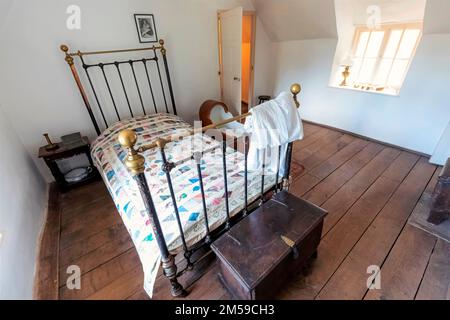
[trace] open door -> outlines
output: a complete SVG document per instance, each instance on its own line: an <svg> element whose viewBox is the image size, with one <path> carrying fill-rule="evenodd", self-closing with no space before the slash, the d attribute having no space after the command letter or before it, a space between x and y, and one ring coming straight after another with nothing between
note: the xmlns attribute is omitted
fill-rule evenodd
<svg viewBox="0 0 450 320"><path fill-rule="evenodd" d="M219 13L219 50L221 70L220 71L221 79L222 101L229 107L230 111L233 115L237 115L241 113L241 87L242 69L241 65L242 61L242 28L243 10L242 6L237 8Z"/></svg>

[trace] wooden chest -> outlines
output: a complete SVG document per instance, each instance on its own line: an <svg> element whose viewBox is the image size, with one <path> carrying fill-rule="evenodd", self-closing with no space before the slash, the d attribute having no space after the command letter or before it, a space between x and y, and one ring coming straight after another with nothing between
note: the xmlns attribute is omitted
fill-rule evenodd
<svg viewBox="0 0 450 320"><path fill-rule="evenodd" d="M324 216L328 213L320 208L285 191L282 191L232 228L212 244L212 249L218 257L220 268L220 277L225 286L235 298L246 300L269 299L290 279L295 275L316 252L321 236Z"/></svg>

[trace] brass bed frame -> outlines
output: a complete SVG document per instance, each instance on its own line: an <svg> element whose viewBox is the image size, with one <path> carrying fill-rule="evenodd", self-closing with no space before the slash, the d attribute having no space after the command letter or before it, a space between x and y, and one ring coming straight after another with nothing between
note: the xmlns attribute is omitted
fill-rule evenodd
<svg viewBox="0 0 450 320"><path fill-rule="evenodd" d="M102 131L92 108L88 93L84 87L77 69L74 58L79 58L93 96L106 129L109 125L109 122L102 106L104 104L99 97L98 90L92 77L89 71L96 68L100 69L109 94L111 102L118 120L122 120L116 101L117 97L120 93L115 91L110 83L112 79L107 77L106 69L109 68L116 72L121 84L122 93L126 100L130 116L134 118L134 113L130 99L130 92L125 85L122 66L128 66L132 73L140 104L144 115L147 114L142 93L144 87L148 86L151 96L155 113L158 113L158 106L155 98L156 94L156 88L152 83L149 63L153 63L156 69L164 103L166 112L170 113L169 109L177 116L177 112L173 89L171 80L164 41L162 38L157 46L139 48L97 51L79 51L69 52L69 47L63 44L59 47L65 53L65 60L69 66L97 135L100 135ZM97 55L95 56L126 53L132 52L152 52L153 56L140 58L119 60L95 63L86 63L85 57ZM147 83L139 82L137 75L137 69L140 65L145 72ZM164 84L163 73L159 62L162 57L166 80L166 87ZM168 89L171 104L171 108L169 107L167 95L164 89Z"/></svg>
<svg viewBox="0 0 450 320"><path fill-rule="evenodd" d="M217 147L200 152L194 152L189 159L195 160L196 164L205 219L206 237L188 248L184 235L170 173L179 163L175 164L167 160L164 146L173 141L177 141L196 134L204 134L209 130L216 129L230 122L239 121L251 116L250 112L232 118L197 129L191 130L184 135L173 138L159 138L155 142L136 148L137 136L133 130L124 130L119 133L118 140L123 148L127 149L125 164L135 180L140 191L161 256L163 272L170 282L171 293L175 297L188 294L177 279L186 271L192 269L196 261L192 261L193 254L205 246L209 246L212 242L264 202L267 194L271 192L276 192L289 186L290 172L293 144L289 142L286 153L286 162L282 164L278 163L275 185L269 190L264 191L264 162L261 177L261 191L259 199L248 203L247 176L247 153L250 139L244 136L244 208L232 218L230 214L228 196L225 196L226 222L214 230L210 230L208 220L207 210L200 163L203 154L221 148L222 158L225 195L228 195L227 166L225 155L227 144L226 139L222 139L222 144ZM173 113L177 114L174 95L167 59L167 51L164 45L164 41L160 40L159 45L145 48L82 52L69 52L68 46L62 44L60 48L64 53L65 57L97 134L102 134L94 111L91 106L91 100L97 104L98 110L106 128L108 128L109 123L100 102L98 90L89 72L90 68L99 68L103 77L114 113L120 122L122 118L115 99L119 93L113 90L105 69L109 67L116 71L121 84L119 91L126 99L129 113L131 117L136 116L122 74L121 65L128 65L133 75L132 79L138 94L138 104L142 107L143 115L147 114L141 91L143 87L136 76L138 66L142 67L146 76L144 80L148 85L155 111L158 112L154 91L147 63L151 62L155 64L166 112L170 114L168 99ZM145 160L143 153L154 148L158 148L162 159L161 169L166 176L183 247L183 255L186 260L186 266L179 271L174 255L169 252L145 175ZM94 64L87 64L85 57L93 55L103 55L129 53L132 52L152 52L154 56L127 60L102 62ZM90 95L84 87L73 58L79 58L91 91ZM290 89L297 108L300 106L297 97L301 90L300 84L293 84ZM159 62L161 55L165 73L165 82L163 78ZM285 169L285 174L279 182L279 173L281 164ZM170 100L166 97L165 83L167 87ZM281 146L277 152L281 152Z"/></svg>

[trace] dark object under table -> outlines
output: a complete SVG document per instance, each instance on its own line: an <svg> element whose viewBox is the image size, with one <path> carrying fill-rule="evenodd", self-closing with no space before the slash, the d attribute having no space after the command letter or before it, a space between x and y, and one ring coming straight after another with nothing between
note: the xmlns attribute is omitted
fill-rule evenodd
<svg viewBox="0 0 450 320"><path fill-rule="evenodd" d="M274 294L298 273L306 264L310 258L317 256L317 248L320 242L324 218L328 212L285 191L281 191L241 221L211 245L212 249L218 257L220 268L219 277L224 285L234 298L246 300L256 300L273 298Z"/></svg>
<svg viewBox="0 0 450 320"><path fill-rule="evenodd" d="M80 141L69 145L62 143L57 143L58 148L51 150L47 150L45 145L39 148L39 158L43 158L55 179L60 192L67 192L73 187L88 183L92 181L98 180L100 176L93 163L90 152L90 143L87 137L82 137ZM91 170L89 174L82 180L75 182L67 182L63 173L58 165L57 161L60 160L70 158L81 154L85 154L89 162Z"/></svg>

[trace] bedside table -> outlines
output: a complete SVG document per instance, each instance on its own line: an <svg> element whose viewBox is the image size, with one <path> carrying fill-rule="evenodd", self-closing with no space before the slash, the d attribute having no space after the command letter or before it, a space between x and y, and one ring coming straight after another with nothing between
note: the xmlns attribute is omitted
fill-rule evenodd
<svg viewBox="0 0 450 320"><path fill-rule="evenodd" d="M90 152L90 143L87 137L83 137L81 142L72 146L68 146L62 143L57 143L59 148L52 150L47 150L45 146L40 147L39 152L39 158L43 158L53 175L60 191L61 192L67 192L73 187L91 182L92 181L99 179L100 176L93 163ZM57 163L57 160L67 159L81 154L85 154L92 170L84 179L76 182L67 182L63 173Z"/></svg>

